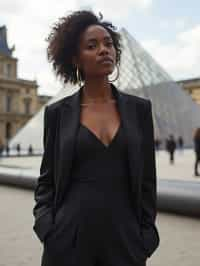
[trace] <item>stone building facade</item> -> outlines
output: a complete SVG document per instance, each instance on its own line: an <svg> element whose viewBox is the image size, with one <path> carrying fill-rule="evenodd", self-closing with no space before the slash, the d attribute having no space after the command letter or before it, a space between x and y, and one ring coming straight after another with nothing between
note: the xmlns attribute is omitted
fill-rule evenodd
<svg viewBox="0 0 200 266"><path fill-rule="evenodd" d="M183 89L187 91L191 96L193 100L199 104L200 104L200 78L192 78L194 79L190 79L177 81L177 83L183 87Z"/></svg>
<svg viewBox="0 0 200 266"><path fill-rule="evenodd" d="M9 48L7 42L7 31L5 26L0 27L0 145L6 145L11 138L24 126L30 118L36 114L36 113L51 97L43 95L38 95L37 92L38 85L36 81L26 80L18 78L17 73L17 67L18 59L12 56L15 47Z"/></svg>

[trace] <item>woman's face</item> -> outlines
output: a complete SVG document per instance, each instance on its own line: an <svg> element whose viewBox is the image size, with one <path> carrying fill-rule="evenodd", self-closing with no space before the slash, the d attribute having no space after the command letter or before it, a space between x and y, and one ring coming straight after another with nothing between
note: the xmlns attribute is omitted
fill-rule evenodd
<svg viewBox="0 0 200 266"><path fill-rule="evenodd" d="M105 28L99 25L91 25L83 32L80 38L78 61L79 68L84 73L85 79L92 78L98 78L102 77L103 78L113 72L116 62L116 52L111 35L109 33Z"/></svg>

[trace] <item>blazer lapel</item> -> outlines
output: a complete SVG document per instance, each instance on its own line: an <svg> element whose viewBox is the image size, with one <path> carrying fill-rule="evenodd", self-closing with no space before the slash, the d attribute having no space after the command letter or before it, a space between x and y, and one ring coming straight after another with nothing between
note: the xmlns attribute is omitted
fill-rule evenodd
<svg viewBox="0 0 200 266"><path fill-rule="evenodd" d="M136 193L139 192L140 188L139 184L140 180L142 167L141 148L141 134L139 122L139 114L137 111L136 105L134 101L131 101L131 98L124 94L119 91L116 91L118 96L118 100L117 102L119 110L124 127L127 140L128 148L128 159L130 174L130 182L132 193L137 197Z"/></svg>
<svg viewBox="0 0 200 266"><path fill-rule="evenodd" d="M59 163L58 172L57 187L56 204L60 205L59 204L63 197L66 192L66 189L70 182L70 172L72 164L72 161L74 153L74 146L79 124L80 114L80 90L74 94L71 98L66 98L66 100L62 106L61 111L60 118L60 122L59 149Z"/></svg>

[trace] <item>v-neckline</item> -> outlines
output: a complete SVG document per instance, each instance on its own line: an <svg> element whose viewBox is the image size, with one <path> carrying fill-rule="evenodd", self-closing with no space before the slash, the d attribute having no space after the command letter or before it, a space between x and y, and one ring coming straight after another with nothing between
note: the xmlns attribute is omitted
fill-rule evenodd
<svg viewBox="0 0 200 266"><path fill-rule="evenodd" d="M116 138L120 130L121 126L121 121L114 135L109 144L107 144L103 143L95 133L85 125L81 123L80 122L80 126L81 126L87 130L105 149L111 148L110 147Z"/></svg>

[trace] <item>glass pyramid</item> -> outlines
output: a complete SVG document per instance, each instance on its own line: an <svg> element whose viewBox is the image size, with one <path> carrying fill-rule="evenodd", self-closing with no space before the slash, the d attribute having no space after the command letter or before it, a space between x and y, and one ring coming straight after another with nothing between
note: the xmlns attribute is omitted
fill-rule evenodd
<svg viewBox="0 0 200 266"><path fill-rule="evenodd" d="M119 90L141 97L150 99L152 101L155 136L161 138L159 139L164 140L172 133L175 137L182 136L186 146L191 147L192 145L192 135L195 128L200 126L200 106L193 101L190 95L179 86L166 72L142 47L123 27L121 31L123 49L120 67L120 78L114 83ZM35 151L42 152L43 130L43 116L44 106L16 135L10 142L11 148L20 142L22 149L27 149L30 143L32 144ZM62 98L75 92L79 88L68 83L55 97L48 102L48 104L52 103Z"/></svg>

